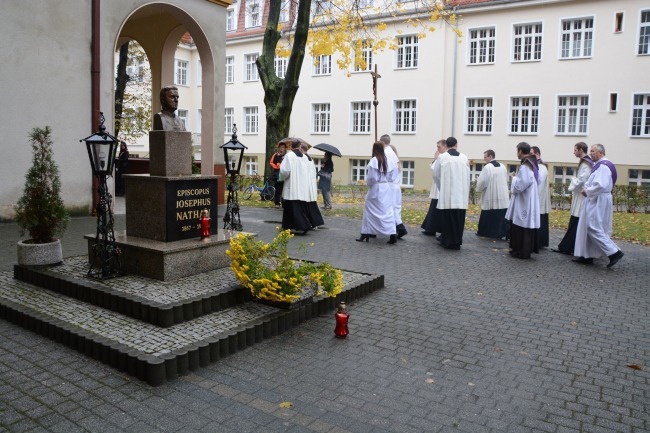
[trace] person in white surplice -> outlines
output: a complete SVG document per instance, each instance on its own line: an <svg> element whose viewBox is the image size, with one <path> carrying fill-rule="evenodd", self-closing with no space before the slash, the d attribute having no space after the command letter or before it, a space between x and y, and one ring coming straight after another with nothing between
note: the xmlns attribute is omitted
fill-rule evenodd
<svg viewBox="0 0 650 433"><path fill-rule="evenodd" d="M521 160L521 164L517 172L512 174L510 203L505 217L510 223L510 249L509 254L513 257L520 259L530 259L532 253L539 253L539 244L538 231L540 224L538 181L539 177L537 161L534 155L530 155L530 144L521 141L516 147L517 157Z"/></svg>
<svg viewBox="0 0 650 433"><path fill-rule="evenodd" d="M570 211L570 218L565 235L556 248L552 248L551 251L569 255L573 255L575 243L577 227L581 211L585 198L582 194L582 188L590 175L593 162L588 154L588 145L583 142L579 142L574 145L573 153L580 161L578 167L576 176L572 178L568 187L568 191L572 193Z"/></svg>
<svg viewBox="0 0 650 433"><path fill-rule="evenodd" d="M304 234L315 227L324 224L317 206L313 207L316 202L315 168L313 163L308 156L303 154L300 149L300 141L294 140L292 144L292 150L285 155L280 166L280 172L284 179L283 195L284 205L282 223L282 228L292 230Z"/></svg>
<svg viewBox="0 0 650 433"><path fill-rule="evenodd" d="M484 152L484 160L486 163L478 178L476 186L476 190L481 193L481 201L480 199L481 213L479 218L477 235L480 236L498 239L506 238L507 232L507 226L505 216L509 203L508 174L506 167L495 159L495 152L489 149Z"/></svg>
<svg viewBox="0 0 650 433"><path fill-rule="evenodd" d="M574 254L577 258L572 261L584 264L592 264L594 258L605 256L609 258L608 268L612 267L625 255L611 239L612 229L612 190L616 182L617 174L614 164L605 157L605 147L600 144L593 144L590 149L590 156L594 163L591 173L582 190L582 194L586 197L578 223Z"/></svg>
<svg viewBox="0 0 650 433"><path fill-rule="evenodd" d="M380 137L380 142L382 142L384 146L384 151L386 158L397 166L398 174L393 181L394 208L397 238L400 239L408 233L403 223L401 215L402 205L401 176L401 165L395 146L391 144L391 139L389 135L385 134Z"/></svg>
<svg viewBox="0 0 650 433"><path fill-rule="evenodd" d="M439 186L439 196L437 204L441 233L439 242L443 248L453 250L460 250L462 243L466 213L469 199L470 181L470 171L469 162L466 156L457 150L457 140L453 137L448 137L445 142L446 151L438 157L438 162L433 169L433 178Z"/></svg>
<svg viewBox="0 0 650 433"><path fill-rule="evenodd" d="M355 240L360 242L367 241L371 235L390 235L389 244L394 244L397 240L394 207L393 183L399 172L396 163L385 156L383 143L378 141L373 144L372 157L366 168L365 181L369 188L365 200L361 229L361 236Z"/></svg>

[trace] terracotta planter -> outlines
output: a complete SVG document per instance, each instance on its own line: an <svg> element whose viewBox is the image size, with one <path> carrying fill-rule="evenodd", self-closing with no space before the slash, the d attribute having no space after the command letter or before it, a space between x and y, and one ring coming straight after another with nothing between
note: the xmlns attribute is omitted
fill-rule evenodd
<svg viewBox="0 0 650 433"><path fill-rule="evenodd" d="M58 239L53 242L41 244L27 243L31 241L19 241L17 244L17 260L19 265L34 266L41 266L59 264L63 261L61 241Z"/></svg>

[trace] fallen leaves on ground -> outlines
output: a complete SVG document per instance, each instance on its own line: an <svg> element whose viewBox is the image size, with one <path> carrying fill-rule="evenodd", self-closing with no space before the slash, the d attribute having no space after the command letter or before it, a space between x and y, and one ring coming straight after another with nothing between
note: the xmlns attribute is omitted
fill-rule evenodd
<svg viewBox="0 0 650 433"><path fill-rule="evenodd" d="M279 405L279 407L284 408L289 408L293 407L293 403L292 402L284 401L286 402L281 402Z"/></svg>

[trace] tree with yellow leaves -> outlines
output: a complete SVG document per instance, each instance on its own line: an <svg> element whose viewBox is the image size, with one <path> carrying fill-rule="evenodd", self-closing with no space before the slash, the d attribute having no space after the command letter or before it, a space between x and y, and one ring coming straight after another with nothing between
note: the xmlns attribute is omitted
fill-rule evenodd
<svg viewBox="0 0 650 433"><path fill-rule="evenodd" d="M456 17L449 0L268 0L268 15L264 35L262 51L256 62L264 93L264 101L266 109L266 154L265 167L268 167L277 142L289 134L292 106L299 87L299 78L306 50L316 59L322 55L338 54L337 65L340 69L346 69L353 65L361 69L366 69L365 47L375 54L386 49L397 50L395 36L387 30L398 22L419 29L418 38L424 38L428 32L436 31L436 23L455 25ZM275 57L289 58L284 77L277 77L275 69ZM280 21L281 13L288 13L290 26L286 27ZM460 36L458 29L453 30Z"/></svg>

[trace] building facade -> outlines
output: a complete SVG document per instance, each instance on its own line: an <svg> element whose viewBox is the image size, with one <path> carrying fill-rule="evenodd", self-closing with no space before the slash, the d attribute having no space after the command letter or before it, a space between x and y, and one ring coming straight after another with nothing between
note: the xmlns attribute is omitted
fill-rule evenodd
<svg viewBox="0 0 650 433"><path fill-rule="evenodd" d="M375 134L371 70L378 69L378 135L390 134L402 161L402 186L407 188L428 189L431 183L430 164L437 140L452 135L458 137L459 149L471 158L473 175L479 175L484 150L494 149L499 160L516 166L515 145L523 140L539 147L557 182L567 182L577 164L572 152L574 143L605 144L607 156L619 166L619 184L650 184L650 2L639 0L606 1L546 0L493 1L459 0L454 3L463 37L459 39L451 27L443 25L423 39L404 22L394 24L397 49L369 55L366 70L338 70L335 55L314 59L306 55L291 119L291 136L298 136L313 144L326 142L337 146L345 156L335 159L334 181L341 184L362 182ZM261 51L263 26L268 6L258 0L241 0L227 8L227 44L225 64L226 98L224 113L224 140L228 139L231 126L236 123L240 140L249 147L246 158L246 172L264 172L265 112L262 89L254 62ZM285 59L276 59L276 71L281 74ZM322 155L315 149L309 153L318 158Z"/></svg>
<svg viewBox="0 0 650 433"><path fill-rule="evenodd" d="M99 112L105 113L107 131L114 132L115 51L127 40L137 40L147 53L152 73L152 89L155 96L154 113L159 109L158 94L161 84L173 82L174 55L180 37L188 31L192 34L196 49L200 53L202 73L201 102L202 159L211 163L201 165L206 174L213 174L221 153L215 151L222 142L224 83L222 60L225 56L225 34L226 8L231 2L224 0L168 0L161 2L146 0L69 0L61 3L44 0L3 2L0 25L11 37L0 39L0 51L9 67L0 68L0 80L4 85L4 99L12 104L0 120L0 174L0 221L13 218L15 204L22 193L24 178L31 161L31 149L27 136L34 127L51 126L53 133L54 157L61 171L62 195L67 208L75 212L87 214L91 211L94 195L91 170L85 146L79 140L97 131Z"/></svg>

